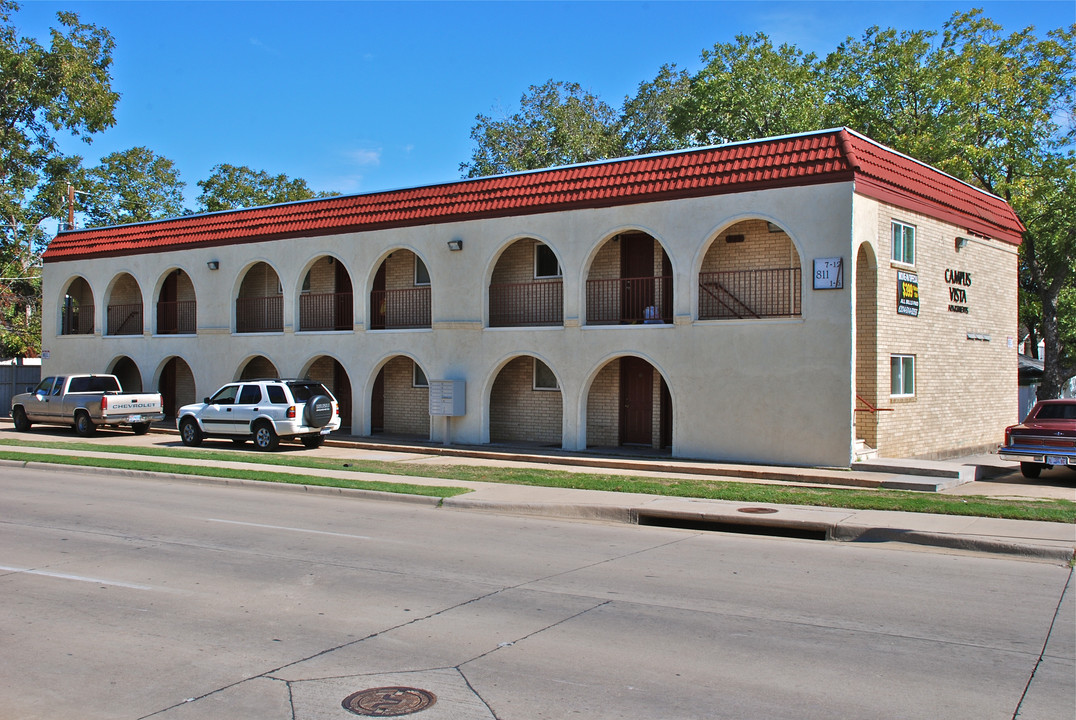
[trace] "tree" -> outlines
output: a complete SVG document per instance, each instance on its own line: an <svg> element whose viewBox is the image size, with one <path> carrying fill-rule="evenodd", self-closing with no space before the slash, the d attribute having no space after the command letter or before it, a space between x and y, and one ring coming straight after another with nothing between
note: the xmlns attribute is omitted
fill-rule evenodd
<svg viewBox="0 0 1076 720"><path fill-rule="evenodd" d="M519 112L499 120L479 114L470 135L476 146L470 162L460 164L460 170L467 178L596 160L619 155L623 146L618 138L616 112L603 101L577 84L550 80L540 86L531 86L521 99Z"/></svg>
<svg viewBox="0 0 1076 720"><path fill-rule="evenodd" d="M200 212L212 212L297 201L339 194L334 192L317 193L310 189L303 178L290 179L284 174L271 176L264 171L254 171L250 167L219 164L212 168L211 175L196 184L203 190L198 199Z"/></svg>
<svg viewBox="0 0 1076 720"><path fill-rule="evenodd" d="M80 207L87 216L89 226L113 225L153 220L184 214L183 201L184 182L180 180L178 170L172 161L144 147L135 147L128 150L109 154L103 158L100 165L85 172L85 182L79 186L85 193Z"/></svg>
<svg viewBox="0 0 1076 720"><path fill-rule="evenodd" d="M625 98L619 123L620 145L627 154L635 155L679 149L687 145L686 141L672 132L671 123L672 110L686 101L691 90L691 75L686 71L677 69L674 64L662 65L653 81L640 83L636 95L632 98Z"/></svg>
<svg viewBox="0 0 1076 720"><path fill-rule="evenodd" d="M63 216L67 183L77 174L82 158L64 155L58 148L57 137L64 132L89 142L93 135L114 125L114 109L119 96L111 88L110 70L114 43L107 30L81 23L75 13L57 13L58 27L51 30L51 43L47 48L31 38L20 37L12 20L19 7L13 0L0 0L0 218L0 277L9 279L0 280L0 314L3 318L2 354L36 354L40 339L36 277L38 253L47 241L43 221Z"/></svg>
<svg viewBox="0 0 1076 720"><path fill-rule="evenodd" d="M707 145L817 130L826 126L825 117L827 77L814 54L806 54L787 43L775 48L765 35L760 32L753 35L738 35L734 43L720 43L701 55L705 65L691 80L687 97L671 109L671 131L689 143Z"/></svg>

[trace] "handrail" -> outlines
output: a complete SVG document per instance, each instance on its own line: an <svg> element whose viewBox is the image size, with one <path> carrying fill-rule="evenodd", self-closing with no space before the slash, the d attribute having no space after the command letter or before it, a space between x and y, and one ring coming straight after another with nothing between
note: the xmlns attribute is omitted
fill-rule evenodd
<svg viewBox="0 0 1076 720"><path fill-rule="evenodd" d="M745 316L740 314L721 299L714 291L710 289L711 285L721 290L727 296L738 304L748 313L756 319L761 317L754 311L742 300L721 283L715 280L708 283L704 282L700 282L700 289L704 290L707 294L733 314L739 319L743 319Z"/></svg>
<svg viewBox="0 0 1076 720"><path fill-rule="evenodd" d="M883 412L894 411L894 408L879 408L874 406L869 402L856 393L856 399L866 405L866 408L854 408L854 412L869 412L872 414L879 412Z"/></svg>

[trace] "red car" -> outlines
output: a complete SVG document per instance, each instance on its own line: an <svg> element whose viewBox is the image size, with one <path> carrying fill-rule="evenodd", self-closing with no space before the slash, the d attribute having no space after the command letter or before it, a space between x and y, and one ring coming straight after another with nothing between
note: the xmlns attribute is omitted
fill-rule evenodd
<svg viewBox="0 0 1076 720"><path fill-rule="evenodd" d="M1076 399L1040 400L1021 424L1005 428L1005 444L998 449L998 457L1020 462L1022 475L1032 479L1038 477L1042 469L1064 464L1076 471Z"/></svg>

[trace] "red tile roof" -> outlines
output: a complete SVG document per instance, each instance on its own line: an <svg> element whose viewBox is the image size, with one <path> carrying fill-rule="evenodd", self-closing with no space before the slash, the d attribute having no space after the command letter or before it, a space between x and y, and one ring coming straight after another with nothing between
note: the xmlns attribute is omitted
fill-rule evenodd
<svg viewBox="0 0 1076 720"><path fill-rule="evenodd" d="M118 226L60 232L42 257L51 262L383 229L387 228L603 207L776 188L855 180L855 192L938 218L980 234L1019 244L1024 228L1010 207L1001 199L981 191L845 128L786 137L460 181L432 186L321 199Z"/></svg>

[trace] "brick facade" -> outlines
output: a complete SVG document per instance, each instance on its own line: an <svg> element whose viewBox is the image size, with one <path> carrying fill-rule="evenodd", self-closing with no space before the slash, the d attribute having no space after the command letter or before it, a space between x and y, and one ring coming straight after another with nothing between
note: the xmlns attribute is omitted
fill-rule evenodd
<svg viewBox="0 0 1076 720"><path fill-rule="evenodd" d="M534 357L519 357L509 362L499 373L491 391L490 404L490 442L525 442L545 445L560 446L562 433L562 400L560 390L534 389Z"/></svg>
<svg viewBox="0 0 1076 720"><path fill-rule="evenodd" d="M425 438L429 437L431 417L429 413L429 391L427 387L414 387L414 362L408 357L395 357L386 363L382 370L384 374L384 432L390 434L419 436Z"/></svg>

